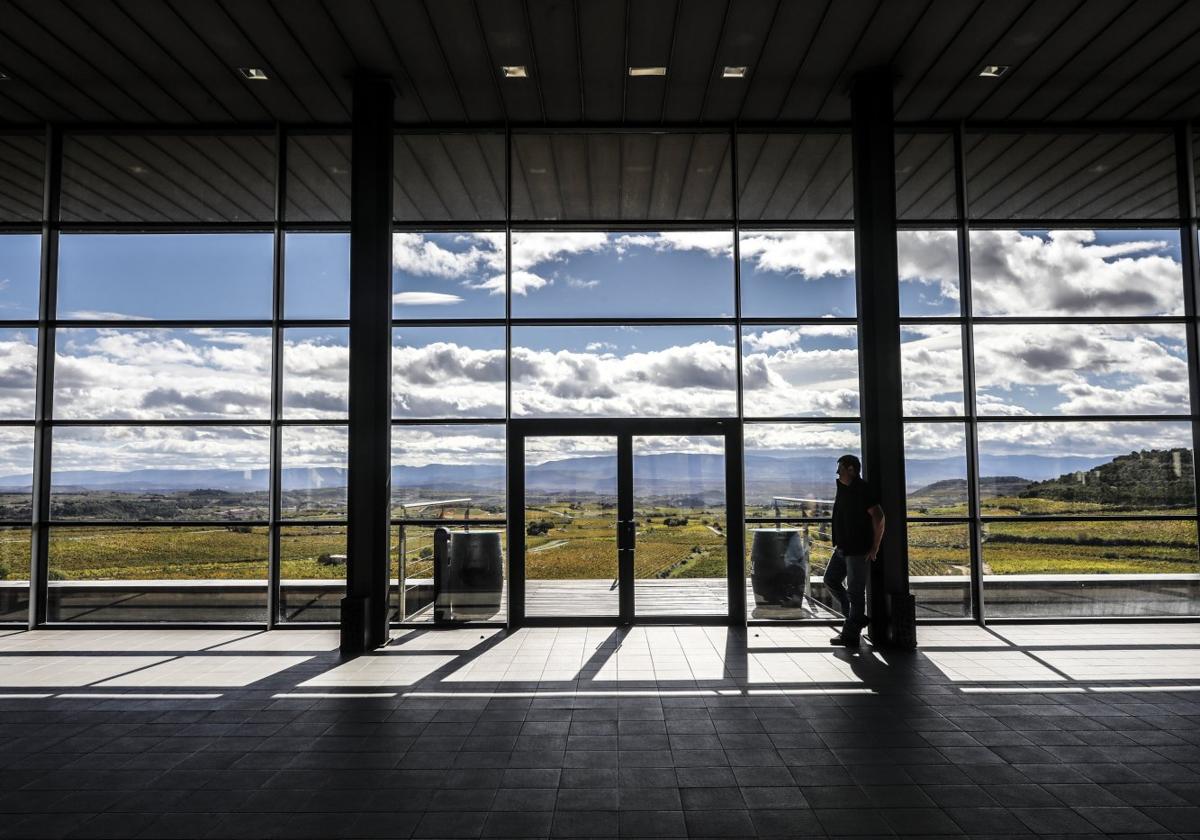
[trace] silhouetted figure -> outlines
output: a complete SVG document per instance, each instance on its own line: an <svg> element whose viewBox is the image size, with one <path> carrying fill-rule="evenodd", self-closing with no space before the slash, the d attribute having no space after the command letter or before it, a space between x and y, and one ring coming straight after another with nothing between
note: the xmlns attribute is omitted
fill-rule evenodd
<svg viewBox="0 0 1200 840"><path fill-rule="evenodd" d="M858 646L861 631L866 625L865 605L870 563L876 559L884 532L885 520L878 493L861 477L861 462L855 455L847 454L838 459L836 496L832 516L832 539L834 550L824 576L824 583L840 604L845 619L841 633L830 640L831 645Z"/></svg>

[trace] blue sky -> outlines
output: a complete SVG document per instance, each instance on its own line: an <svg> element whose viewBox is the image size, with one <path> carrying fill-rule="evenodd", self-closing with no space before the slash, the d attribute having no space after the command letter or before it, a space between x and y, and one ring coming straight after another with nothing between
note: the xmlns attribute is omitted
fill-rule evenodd
<svg viewBox="0 0 1200 840"><path fill-rule="evenodd" d="M29 319L34 321L38 316L38 305L40 281L41 237L37 234L0 234L0 319L9 320Z"/></svg>

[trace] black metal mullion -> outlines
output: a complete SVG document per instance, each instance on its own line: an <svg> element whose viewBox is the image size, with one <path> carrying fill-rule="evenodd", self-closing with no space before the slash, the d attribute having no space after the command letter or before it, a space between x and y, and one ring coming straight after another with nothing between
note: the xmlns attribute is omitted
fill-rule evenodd
<svg viewBox="0 0 1200 840"><path fill-rule="evenodd" d="M280 324L283 314L285 240L282 223L286 203L287 173L286 159L287 137L282 127L276 129L276 177L274 203L272 315L272 342L269 479L268 580L268 629L273 629L279 624L282 603L281 582L281 544L279 523L282 507L282 429L279 422L282 416L283 334Z"/></svg>
<svg viewBox="0 0 1200 840"><path fill-rule="evenodd" d="M619 622L624 625L631 624L635 619L635 532L633 495L634 489L632 432L627 430L619 433L617 439L617 502L616 541L617 549Z"/></svg>
<svg viewBox="0 0 1200 840"><path fill-rule="evenodd" d="M1194 174L1193 140L1191 126L1184 122L1175 128L1175 142L1179 211L1185 220L1181 227L1181 249L1185 313L1187 317L1187 344L1190 410L1193 414L1192 426L1193 479L1195 498L1200 500L1200 472L1196 468L1195 452L1200 451L1200 417L1195 416L1200 404L1200 287L1200 258L1197 253L1197 213Z"/></svg>
<svg viewBox="0 0 1200 840"><path fill-rule="evenodd" d="M986 625L983 584L982 532L979 472L979 459L975 369L973 336L972 283L971 278L965 136L964 127L960 124L954 132L954 159L956 183L956 222L958 255L962 353L964 410L969 524L969 548L971 603L972 618L981 626Z"/></svg>
<svg viewBox="0 0 1200 840"><path fill-rule="evenodd" d="M53 384L56 336L53 321L57 308L57 284L59 235L57 227L61 194L62 136L60 127L49 125L46 129L46 149L40 271L37 365L35 384L34 453L32 488L30 587L28 626L32 629L45 623L48 617L49 545L49 521L51 517L52 449Z"/></svg>

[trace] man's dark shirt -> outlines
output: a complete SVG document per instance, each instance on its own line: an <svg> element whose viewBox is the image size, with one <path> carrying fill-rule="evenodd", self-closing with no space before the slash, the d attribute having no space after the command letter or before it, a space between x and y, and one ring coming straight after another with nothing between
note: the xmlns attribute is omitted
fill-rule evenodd
<svg viewBox="0 0 1200 840"><path fill-rule="evenodd" d="M836 482L837 490L832 516L832 540L835 548L839 548L847 555L861 555L870 552L874 539L873 523L867 512L873 507L880 504L880 497L865 480L855 477L849 485L843 485L840 481Z"/></svg>

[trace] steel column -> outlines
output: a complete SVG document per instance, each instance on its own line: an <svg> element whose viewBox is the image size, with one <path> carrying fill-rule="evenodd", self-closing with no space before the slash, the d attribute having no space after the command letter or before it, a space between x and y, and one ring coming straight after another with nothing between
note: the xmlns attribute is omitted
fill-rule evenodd
<svg viewBox="0 0 1200 840"><path fill-rule="evenodd" d="M1200 499L1200 471L1195 469L1195 453L1200 450L1200 419L1196 414L1200 401L1200 284L1200 258L1197 253L1197 213L1194 174L1193 140L1191 126L1184 123L1177 126L1174 134L1177 163L1177 182L1179 213L1183 220L1181 226L1181 259L1183 271L1189 377L1190 410L1192 414L1193 467L1196 498Z"/></svg>
<svg viewBox="0 0 1200 840"><path fill-rule="evenodd" d="M907 647L915 640L915 620L909 595L902 406L893 105L892 92L893 76L888 68L879 68L859 73L852 89L852 140L860 365L860 395L864 452L864 475L880 495L888 523L878 559L871 573L871 637L874 644Z"/></svg>
<svg viewBox="0 0 1200 840"><path fill-rule="evenodd" d="M391 246L393 162L393 87L388 79L361 76L354 81L353 106L351 214L351 256L347 577L347 596L342 601L341 648L344 653L357 653L386 644L388 636L391 393L390 386Z"/></svg>

